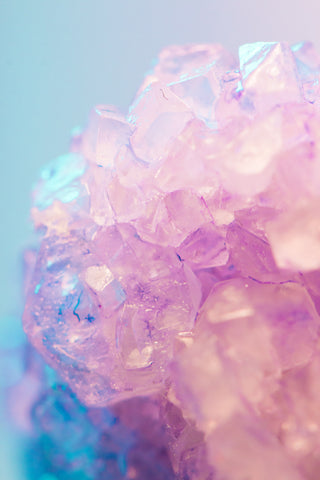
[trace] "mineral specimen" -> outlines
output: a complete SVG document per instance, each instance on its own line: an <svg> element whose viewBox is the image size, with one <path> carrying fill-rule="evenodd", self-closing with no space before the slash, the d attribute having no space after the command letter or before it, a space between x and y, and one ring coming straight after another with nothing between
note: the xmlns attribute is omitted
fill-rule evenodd
<svg viewBox="0 0 320 480"><path fill-rule="evenodd" d="M320 468L320 224L320 57L311 44L258 43L240 46L238 60L218 45L196 45L167 48L161 53L156 67L145 79L126 116L111 106L96 106L85 130L72 138L71 151L45 168L34 191L33 220L42 237L29 286L23 321L29 340L89 409L113 405L134 432L145 432L145 411L156 417L154 436L159 436L158 449L168 453L158 460L166 473L158 477L150 469L149 478L240 480L318 480ZM123 478L145 478L135 466ZM99 443L103 423L97 427L95 442Z"/></svg>

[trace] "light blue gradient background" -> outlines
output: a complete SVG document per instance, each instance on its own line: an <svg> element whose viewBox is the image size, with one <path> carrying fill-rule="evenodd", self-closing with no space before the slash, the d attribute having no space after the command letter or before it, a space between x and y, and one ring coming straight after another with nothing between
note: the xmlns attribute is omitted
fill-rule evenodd
<svg viewBox="0 0 320 480"><path fill-rule="evenodd" d="M171 43L202 42L220 42L235 52L239 44L256 41L286 40L293 42L308 39L314 42L320 50L320 0L271 0L265 1L241 0L135 0L0 0L0 146L1 178L0 201L1 216L0 231L1 235L0 322L8 315L19 315L22 309L21 282L21 250L30 238L31 229L28 224L30 190L40 167L54 157L68 150L70 131L74 126L84 125L90 108L97 103L112 103L124 107L128 105L144 74L161 48ZM14 453L8 436L7 442L3 442L2 457L7 459L6 465L0 460L0 478L23 479L18 463L11 460Z"/></svg>

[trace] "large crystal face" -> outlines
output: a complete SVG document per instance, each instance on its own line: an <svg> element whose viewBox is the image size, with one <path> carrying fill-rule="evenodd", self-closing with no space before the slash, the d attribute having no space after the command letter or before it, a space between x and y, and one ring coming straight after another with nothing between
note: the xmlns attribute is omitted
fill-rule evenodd
<svg viewBox="0 0 320 480"><path fill-rule="evenodd" d="M111 106L98 106L92 111L87 128L72 139L71 151L45 168L34 191L33 220L42 237L29 286L23 322L30 341L87 406L103 406L142 397L162 398L166 428L171 431L167 446L174 473L182 479L266 480L272 478L291 480L319 480L320 460L319 372L320 308L320 58L311 44L258 43L240 46L238 60L218 45L194 45L164 49L153 71L147 75L126 115Z"/></svg>

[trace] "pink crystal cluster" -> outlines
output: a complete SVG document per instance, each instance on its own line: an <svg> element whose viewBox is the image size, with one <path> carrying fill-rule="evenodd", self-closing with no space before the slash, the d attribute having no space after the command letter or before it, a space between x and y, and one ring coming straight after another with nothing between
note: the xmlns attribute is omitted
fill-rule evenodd
<svg viewBox="0 0 320 480"><path fill-rule="evenodd" d="M140 397L161 398L171 406L164 420L172 435L168 447L173 469L181 479L256 480L319 480L320 465L320 141L320 58L311 44L257 43L240 46L238 60L218 45L194 45L164 49L153 71L147 75L126 117L110 105L94 108L87 129L73 137L71 152L45 168L34 192L33 220L42 237L24 311L24 328L33 344L87 406L103 406ZM194 454L200 467L187 477L179 474Z"/></svg>

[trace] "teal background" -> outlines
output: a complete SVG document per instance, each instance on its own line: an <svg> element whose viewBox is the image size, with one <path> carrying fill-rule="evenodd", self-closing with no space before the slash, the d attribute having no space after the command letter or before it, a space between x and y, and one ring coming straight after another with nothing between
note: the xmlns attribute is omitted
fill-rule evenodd
<svg viewBox="0 0 320 480"><path fill-rule="evenodd" d="M19 318L23 307L21 254L23 247L31 242L31 228L28 221L31 188L40 167L56 156L67 151L70 134L73 127L85 124L90 108L96 103L112 103L124 108L129 104L146 71L161 48L172 43L199 42L220 42L235 52L240 43L257 41L286 40L294 42L306 39L313 41L320 49L319 19L320 13L320 0L270 0L266 1L240 0L111 0L0 0L0 151L1 173L0 204L0 244L0 335L3 339L8 328L19 330ZM16 455L18 435L5 426L5 407L0 410L0 421L2 432L0 436L0 478L25 480Z"/></svg>

